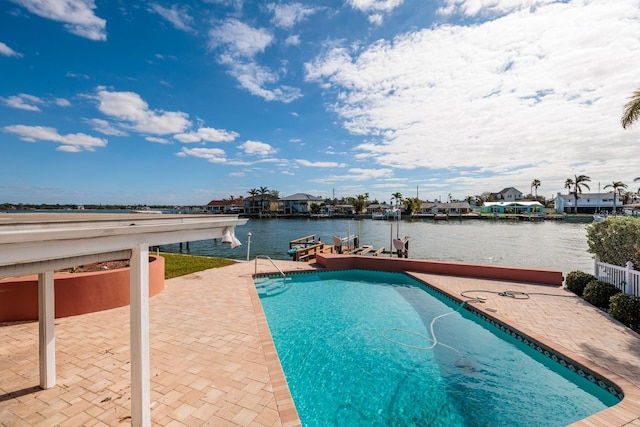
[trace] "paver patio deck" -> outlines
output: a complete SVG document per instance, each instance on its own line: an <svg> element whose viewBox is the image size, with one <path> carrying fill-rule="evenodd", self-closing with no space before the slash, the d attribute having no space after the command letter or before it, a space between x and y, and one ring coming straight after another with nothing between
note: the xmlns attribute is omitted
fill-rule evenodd
<svg viewBox="0 0 640 427"><path fill-rule="evenodd" d="M166 289L150 300L151 416L153 425L180 426L212 425L291 426L300 425L251 276L254 271L254 262L241 262L228 267L210 270L166 281ZM0 425L114 426L130 424L129 308L115 309L56 320L57 386L46 390L38 389L38 323L34 322L0 325ZM625 398L621 403L576 424L587 426L640 426L640 337L565 290L552 287L497 281L425 274L416 277L457 297L463 290L478 289L498 291L511 290L558 295L533 295L528 300L515 300L488 293L474 295L488 298L484 304L474 304L481 310L612 380L624 390ZM276 261L284 271L314 269L312 264ZM261 263L260 272L274 271Z"/></svg>

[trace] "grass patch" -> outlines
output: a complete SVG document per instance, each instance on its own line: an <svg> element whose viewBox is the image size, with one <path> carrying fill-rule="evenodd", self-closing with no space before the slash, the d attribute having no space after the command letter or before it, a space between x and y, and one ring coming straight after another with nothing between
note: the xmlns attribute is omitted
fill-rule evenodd
<svg viewBox="0 0 640 427"><path fill-rule="evenodd" d="M169 279L209 269L222 267L234 264L235 261L223 258L206 257L166 253L159 253L165 260L165 279Z"/></svg>

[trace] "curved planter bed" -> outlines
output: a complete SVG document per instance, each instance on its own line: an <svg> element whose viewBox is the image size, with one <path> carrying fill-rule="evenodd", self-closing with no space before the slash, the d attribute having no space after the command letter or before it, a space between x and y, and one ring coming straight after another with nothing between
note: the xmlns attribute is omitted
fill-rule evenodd
<svg viewBox="0 0 640 427"><path fill-rule="evenodd" d="M54 277L55 299L55 317L59 318L105 310L130 305L130 268L126 267L112 270L94 272L78 273L55 272ZM0 280L0 322L38 320L38 275L33 275ZM149 256L149 293L150 297L160 293L164 288L164 257Z"/></svg>

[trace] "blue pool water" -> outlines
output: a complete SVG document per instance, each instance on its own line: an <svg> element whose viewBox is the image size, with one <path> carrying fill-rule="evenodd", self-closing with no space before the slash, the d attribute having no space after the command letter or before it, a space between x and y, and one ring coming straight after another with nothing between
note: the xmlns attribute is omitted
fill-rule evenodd
<svg viewBox="0 0 640 427"><path fill-rule="evenodd" d="M619 402L617 397L464 309L404 274L355 270L349 271L300 274L289 276L284 287L282 277L256 278L256 285L291 393L303 426L541 426L563 426L586 417ZM433 346L432 327L438 344Z"/></svg>

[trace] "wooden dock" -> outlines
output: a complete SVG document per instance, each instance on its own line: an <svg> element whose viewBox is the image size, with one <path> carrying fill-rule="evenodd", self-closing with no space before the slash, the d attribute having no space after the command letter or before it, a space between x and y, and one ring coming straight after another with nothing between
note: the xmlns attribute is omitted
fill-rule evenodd
<svg viewBox="0 0 640 427"><path fill-rule="evenodd" d="M339 236L333 236L333 244L328 244L317 239L315 234L314 234L295 239L290 241L288 253L293 261L314 262L317 253L330 253L350 255L376 256L387 255L397 255L406 258L408 253L408 247L405 246L407 242L405 240L401 241L402 249L396 247L397 251L390 251L382 247L377 249L370 245L359 245L359 236L350 236L343 238Z"/></svg>

